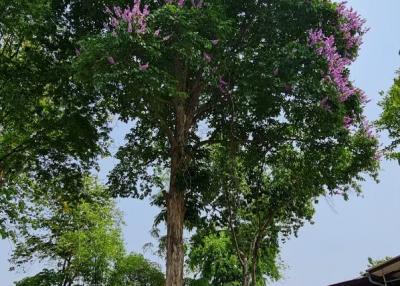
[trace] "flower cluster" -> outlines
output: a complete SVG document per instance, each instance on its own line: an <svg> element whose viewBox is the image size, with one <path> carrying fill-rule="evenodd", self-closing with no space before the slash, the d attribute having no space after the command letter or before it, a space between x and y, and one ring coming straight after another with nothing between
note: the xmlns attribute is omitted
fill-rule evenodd
<svg viewBox="0 0 400 286"><path fill-rule="evenodd" d="M196 8L200 8L202 7L204 3L203 2L205 1L201 0L191 0L191 2L192 6ZM177 3L179 7L183 7L185 3L185 0L166 0L166 3L170 4L175 3Z"/></svg>
<svg viewBox="0 0 400 286"><path fill-rule="evenodd" d="M346 42L346 46L349 50L354 47L359 47L362 43L362 35L368 30L364 26L366 20L361 17L358 13L351 8L346 8L346 2L341 2L338 6L336 10L338 14L342 21L339 27L343 34L343 36Z"/></svg>
<svg viewBox="0 0 400 286"><path fill-rule="evenodd" d="M334 84L340 94L339 100L343 102L347 100L352 96L358 94L362 94L360 89L353 87L350 81L346 72L348 66L352 61L348 58L343 56L338 52L335 44L335 40L334 36L325 36L322 30L311 30L309 33L309 46L315 47L316 53L326 59L328 66L328 71L326 79Z"/></svg>
<svg viewBox="0 0 400 286"><path fill-rule="evenodd" d="M367 119L364 119L363 122L363 130L367 136L367 137L371 138L375 138L375 136L373 126Z"/></svg>
<svg viewBox="0 0 400 286"><path fill-rule="evenodd" d="M229 85L228 82L226 82L222 76L219 79L218 88L223 95L227 95L229 93L228 88Z"/></svg>
<svg viewBox="0 0 400 286"><path fill-rule="evenodd" d="M141 9L141 0L134 0L134 3L132 7L127 6L124 10L120 6L115 6L111 9L107 7L105 12L110 15L111 19L110 26L114 33L121 24L125 24L127 31L130 33L134 32L138 34L145 34L147 31L147 18L150 13L149 6L145 5Z"/></svg>
<svg viewBox="0 0 400 286"><path fill-rule="evenodd" d="M326 60L328 66L328 70L325 77L325 81L332 83L336 88L339 94L339 101L344 102L353 96L357 96L362 104L368 103L368 99L364 92L358 88L354 87L349 78L347 69L354 59L354 49L356 49L362 44L362 35L368 30L364 28L365 20L352 9L345 6L346 2L343 2L337 5L336 11L339 18L339 24L338 28L345 45L346 52L339 52L337 42L333 35L328 36L320 29L314 29L308 32L308 44L314 49L317 54ZM346 115L343 119L343 127L349 130L354 123L353 115ZM331 111L330 100L326 97L319 102L321 107L328 111ZM373 137L372 130L370 124L363 122L363 129L368 137Z"/></svg>
<svg viewBox="0 0 400 286"><path fill-rule="evenodd" d="M309 32L309 45L316 48L316 52L327 60L328 64L328 72L327 79L331 81L337 88L340 93L340 101L345 101L355 94L358 94L361 102L365 104L368 100L364 92L359 89L352 86L347 75L346 70L347 66L351 63L353 59L349 52L342 56L337 50L334 36L326 36L321 29L316 29ZM368 30L363 27L366 21L356 12L351 8L346 7L346 1L338 4L336 11L340 19L339 29L342 33L347 49L358 48L362 42L362 35Z"/></svg>

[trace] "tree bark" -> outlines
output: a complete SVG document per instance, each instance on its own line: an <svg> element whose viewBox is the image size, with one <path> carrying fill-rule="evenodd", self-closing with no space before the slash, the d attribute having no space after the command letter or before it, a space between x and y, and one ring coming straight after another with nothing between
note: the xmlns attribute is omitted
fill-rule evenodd
<svg viewBox="0 0 400 286"><path fill-rule="evenodd" d="M242 281L242 286L249 286L250 284L250 276L248 268L247 260L246 260L244 265L242 267L242 276L243 274Z"/></svg>
<svg viewBox="0 0 400 286"><path fill-rule="evenodd" d="M252 275L251 273L252 279L251 284L252 286L256 286L257 284L257 263L258 262L254 261L252 263Z"/></svg>
<svg viewBox="0 0 400 286"><path fill-rule="evenodd" d="M185 210L185 193L184 186L181 181L183 177L186 164L185 159L186 129L186 117L183 105L177 105L176 124L174 137L175 137L174 143L171 147L171 165L169 193L167 195L167 250L166 273L166 286L183 286L184 281L183 279L184 257L183 234Z"/></svg>
<svg viewBox="0 0 400 286"><path fill-rule="evenodd" d="M167 263L166 286L183 286L183 267L184 261L183 238L184 203L184 197L183 193L177 190L172 190L171 188L167 204Z"/></svg>
<svg viewBox="0 0 400 286"><path fill-rule="evenodd" d="M255 240L252 251L253 255L252 260L252 274L251 272L252 280L251 285L254 286L258 285L257 284L257 277L258 259L258 255L260 247L261 234L259 233L258 233Z"/></svg>

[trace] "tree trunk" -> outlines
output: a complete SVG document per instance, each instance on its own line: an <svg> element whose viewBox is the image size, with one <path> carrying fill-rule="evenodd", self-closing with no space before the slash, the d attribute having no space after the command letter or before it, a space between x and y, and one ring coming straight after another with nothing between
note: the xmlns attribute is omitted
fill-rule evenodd
<svg viewBox="0 0 400 286"><path fill-rule="evenodd" d="M242 270L242 276L243 274L242 282L242 286L249 286L250 284L250 274L248 270L248 265L246 260L246 263L243 265Z"/></svg>
<svg viewBox="0 0 400 286"><path fill-rule="evenodd" d="M252 274L251 272L252 279L251 284L252 286L256 286L257 284L257 275L258 259L259 243L259 237L258 235L256 242L254 246L253 252L252 265Z"/></svg>
<svg viewBox="0 0 400 286"><path fill-rule="evenodd" d="M167 200L167 259L166 286L183 286L183 268L184 260L183 237L183 227L185 210L184 209L184 192L178 189L176 169L175 171L172 167L171 174L170 188Z"/></svg>
<svg viewBox="0 0 400 286"><path fill-rule="evenodd" d="M256 286L257 284L257 262L253 262L252 269L252 279L251 284L252 286Z"/></svg>
<svg viewBox="0 0 400 286"><path fill-rule="evenodd" d="M167 250L166 273L166 286L183 286L184 281L183 279L184 257L183 234L185 210L185 191L184 186L181 181L183 177L186 164L185 159L185 145L186 141L185 130L186 118L183 105L178 103L176 110L176 127L174 136L175 140L171 147L171 161L170 184L169 192L167 195Z"/></svg>

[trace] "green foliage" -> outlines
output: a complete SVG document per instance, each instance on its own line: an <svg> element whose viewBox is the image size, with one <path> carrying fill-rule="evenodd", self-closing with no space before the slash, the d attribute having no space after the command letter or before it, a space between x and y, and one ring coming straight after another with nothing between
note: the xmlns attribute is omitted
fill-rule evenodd
<svg viewBox="0 0 400 286"><path fill-rule="evenodd" d="M307 179L331 192L337 189L345 191L356 186L361 171L374 175L377 167L374 157L377 147L376 139L367 137L362 130L363 108L359 98L355 96L343 103L338 100L338 91L320 79L327 66L307 44L307 31L318 26L334 35L339 41L343 35L333 28L338 21L334 5L326 1L274 1L262 8L256 3L228 3L216 1L208 4L202 9L179 9L175 6L151 3L152 13L148 20L148 32L142 35L127 32L123 25L116 31L118 36L105 32L81 42L82 52L75 62L75 67L80 79L90 88L101 91L105 101L110 103L109 109L121 116L121 120L134 122L131 133L127 137L127 144L121 148L117 155L120 162L110 175L110 183L117 194L142 198L155 189L165 190L159 170L169 169L170 150L175 141L177 121L183 120L185 139L184 145L187 156L182 184L189 196L196 196L205 174L201 174L209 160L209 145L219 141L235 140L239 145L247 148L249 155L256 154L256 158L265 157L262 162L254 160L254 164L267 166L276 162L293 162L298 169L303 168L308 170ZM343 127L343 116L354 113L356 132L350 132ZM222 76L229 84L229 97L221 93L218 80ZM329 96L332 111L321 109L320 100ZM212 54L211 64L203 60L204 52ZM184 106L185 117L179 117L178 106ZM150 68L146 71L140 70L139 64L148 63ZM163 32L159 39L152 34L160 27ZM201 128L208 130L207 136L198 136ZM111 56L115 59L115 64L109 64L106 59ZM214 46L210 43L214 39L219 39L219 43ZM257 19L257 24L251 23L248 19ZM344 47L339 47L341 53L345 53ZM241 16L241 11L246 11L246 16ZM170 35L167 41L161 38Z"/></svg>
<svg viewBox="0 0 400 286"><path fill-rule="evenodd" d="M387 157L393 159L397 159L400 163L400 152L397 150L400 145L400 72L394 81L394 82L391 88L380 103L380 106L384 109L378 122L379 128L388 132L389 136L392 140L391 144L387 148Z"/></svg>
<svg viewBox="0 0 400 286"><path fill-rule="evenodd" d="M78 201L68 201L68 190L62 189L44 193L35 203L31 219L22 225L11 261L18 267L32 261L47 262L52 264L54 268L35 277L31 280L44 279L53 273L66 285L80 279L91 285L107 282L111 274L112 267L124 252L120 226L120 216L111 199L107 197L104 188L93 181L93 179L86 178L84 188L81 192L83 198Z"/></svg>
<svg viewBox="0 0 400 286"><path fill-rule="evenodd" d="M181 7L150 1L142 1L150 6L151 13L146 19L146 30L142 33L130 32L128 23L121 21L116 28L108 27L80 42L82 52L75 60L76 79L85 85L87 89L100 92L110 111L120 116L121 120L133 123L126 144L116 153L119 162L110 175L110 183L116 195L143 198L155 191L162 192L154 203L168 209L160 214L160 220L173 211L165 199L177 192L184 195L185 213L185 225L190 228L205 224L203 216L212 208L211 201L223 209L218 222L225 229L233 228L240 236L238 250L253 253L252 241L257 244L257 252L247 257L237 252L242 264L271 263L265 269L275 269L270 265L278 253L278 235L295 232L313 213L312 202L321 195L342 194L346 199L350 190L360 191L359 183L366 174L376 177L378 165L375 156L378 149L378 140L369 134L364 122L362 95L360 91L343 101L340 90L328 79L328 63L309 43L309 30L319 29L336 40L336 54L354 59L358 48L347 48L344 32L339 28L342 20L336 9L337 5L328 1L297 1L277 0L273 1L206 1L202 8L194 8L188 2ZM162 178L165 173L170 173L171 189L167 188ZM214 165L214 149L225 148ZM344 121L349 115L352 119L352 128L346 128ZM322 102L329 102L329 108L323 106ZM180 244L179 238L172 243Z"/></svg>
<svg viewBox="0 0 400 286"><path fill-rule="evenodd" d="M161 286L165 285L165 280L164 275L161 271L158 265L147 260L142 255L134 254L130 254L119 258L116 264L109 283L108 286L118 286L122 285L131 286L145 286L149 285L154 286Z"/></svg>
<svg viewBox="0 0 400 286"><path fill-rule="evenodd" d="M189 248L188 259L187 263L190 270L195 273L201 275L201 279L194 281L192 281L190 285L203 285L200 283L207 283L207 285L234 285L234 283L240 283L242 275L241 265L240 264L229 236L224 231L216 232L205 235L199 231L191 238L191 242Z"/></svg>
<svg viewBox="0 0 400 286"><path fill-rule="evenodd" d="M277 252L276 236L287 228L291 232L312 214L311 200L319 195L340 193L346 196L351 189L359 190L359 181L367 174L375 177L378 165L375 159L378 143L365 131L362 98L358 93L342 102L339 89L328 79L328 64L309 43L309 30L322 29L326 35L334 37L338 54L355 58L358 48L346 48L344 32L339 29L342 20L336 10L336 4L324 0L222 1L205 1L201 8L193 7L187 0L182 7L162 1L143 0L150 8L145 34L131 33L126 23L122 23L112 32L102 24L110 19L103 5L127 4L127 1L82 1L18 0L0 4L0 230L1 236L8 234L7 220L16 218L19 209L25 207L17 201L46 183L46 189L68 187L69 191L82 186L82 170L88 169L100 153L104 154L109 131L107 123L111 115L133 125L125 143L116 155L119 162L110 175L110 184L115 195L143 198L155 191L163 192L155 203L166 209L171 195L181 194L186 211L175 217L189 227L204 226L203 214L211 208L210 204L215 198L217 205L223 206L221 225L226 226L228 217L232 218L234 229L240 234L244 249L254 225L263 226L260 222L272 215L274 228L256 234L263 238L270 257L275 257ZM62 246L74 243L82 235L58 231ZM57 219L64 224L63 217L80 222L73 213L57 210ZM347 115L353 118L353 129L346 128L343 123ZM72 208L85 208L78 195ZM164 176L170 174L171 189L166 188ZM170 246L181 250L181 242L177 238ZM234 186L228 198L220 192ZM220 164L226 154L231 167ZM59 199L52 198L55 206L61 207ZM233 201L236 208L232 213L228 207ZM44 242L40 236L28 242ZM215 158L215 146L221 154L219 159ZM329 102L329 108L324 108L321 102ZM36 230L43 226L35 221ZM170 208L162 214L176 211Z"/></svg>
<svg viewBox="0 0 400 286"><path fill-rule="evenodd" d="M60 285L61 282L62 284L62 278L60 274L55 272L56 271L44 269L43 271L39 273L34 276L25 278L15 283L15 286L53 286Z"/></svg>
<svg viewBox="0 0 400 286"><path fill-rule="evenodd" d="M368 257L368 263L367 268L370 268L375 267L388 261L392 259L394 257L389 257L387 256L381 259L374 259L370 257Z"/></svg>
<svg viewBox="0 0 400 286"><path fill-rule="evenodd" d="M106 123L109 113L101 111L100 105L94 105L95 99L86 97L81 87L72 81L71 63L68 59L75 53L74 42L91 29L87 26L81 27L82 22L76 23L76 12L84 13L90 9L84 4L73 4L68 1L55 1L41 0L27 1L18 0L14 1L1 1L0 6L0 183L0 236L10 235L10 226L15 223L23 209L17 202L23 200L24 196L34 191L31 184L44 183L50 178L57 177L65 184L76 184L77 189L81 183L80 175L83 169L93 168L97 155L104 153L108 129ZM64 16L66 7L74 7L70 18L66 19ZM79 20L87 16L80 14Z"/></svg>

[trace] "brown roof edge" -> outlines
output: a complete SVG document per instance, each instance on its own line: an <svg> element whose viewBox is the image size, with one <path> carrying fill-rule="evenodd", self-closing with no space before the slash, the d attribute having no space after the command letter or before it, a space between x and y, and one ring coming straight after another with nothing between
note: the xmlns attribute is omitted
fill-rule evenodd
<svg viewBox="0 0 400 286"><path fill-rule="evenodd" d="M375 272L384 268L392 264L400 261L400 255L398 256L393 258L387 261L376 266L370 268L366 270L366 272L371 273L371 272Z"/></svg>
<svg viewBox="0 0 400 286"><path fill-rule="evenodd" d="M328 285L331 286L364 286L371 285L367 277L361 277L351 280L335 284Z"/></svg>

